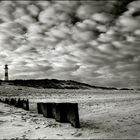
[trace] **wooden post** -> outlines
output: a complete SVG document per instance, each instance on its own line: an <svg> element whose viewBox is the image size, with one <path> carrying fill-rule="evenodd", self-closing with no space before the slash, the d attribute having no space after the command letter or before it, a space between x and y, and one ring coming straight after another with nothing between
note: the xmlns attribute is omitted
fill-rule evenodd
<svg viewBox="0 0 140 140"><path fill-rule="evenodd" d="M56 116L56 103L52 103L52 118L54 118L55 120Z"/></svg>
<svg viewBox="0 0 140 140"><path fill-rule="evenodd" d="M29 110L29 103L28 99L26 100L23 99L22 101L22 105L23 109L27 110L28 112Z"/></svg>
<svg viewBox="0 0 140 140"><path fill-rule="evenodd" d="M18 107L22 108L23 107L21 99L19 98L16 102L15 106Z"/></svg>
<svg viewBox="0 0 140 140"><path fill-rule="evenodd" d="M53 118L53 114L52 111L53 104L51 103L43 103L43 108L42 113L43 111L43 116L49 118Z"/></svg>
<svg viewBox="0 0 140 140"><path fill-rule="evenodd" d="M38 114L43 114L43 110L42 112L43 108L43 104L44 103L41 102L37 103L37 108Z"/></svg>
<svg viewBox="0 0 140 140"><path fill-rule="evenodd" d="M55 121L64 122L68 122L72 124L72 126L74 126L76 128L80 128L79 114L78 109L78 103L37 103L37 106L38 114L43 114L44 117L50 118L54 118L57 120Z"/></svg>
<svg viewBox="0 0 140 140"><path fill-rule="evenodd" d="M15 105L16 100L14 99L16 98L11 98L10 103L10 105Z"/></svg>
<svg viewBox="0 0 140 140"><path fill-rule="evenodd" d="M3 99L2 97L1 102L4 103L4 98Z"/></svg>
<svg viewBox="0 0 140 140"><path fill-rule="evenodd" d="M29 100L27 98L26 103L26 110L29 111Z"/></svg>
<svg viewBox="0 0 140 140"><path fill-rule="evenodd" d="M56 118L55 116L56 121L63 122L67 122L67 103L56 103L56 107L55 105L56 109Z"/></svg>
<svg viewBox="0 0 140 140"><path fill-rule="evenodd" d="M9 98L5 98L5 103L8 104L9 104Z"/></svg>
<svg viewBox="0 0 140 140"><path fill-rule="evenodd" d="M26 110L26 100L22 99L22 108Z"/></svg>
<svg viewBox="0 0 140 140"><path fill-rule="evenodd" d="M79 115L78 108L78 104L76 103L68 103L67 106L67 115L68 123L69 121L72 125L73 126L76 128L80 128Z"/></svg>

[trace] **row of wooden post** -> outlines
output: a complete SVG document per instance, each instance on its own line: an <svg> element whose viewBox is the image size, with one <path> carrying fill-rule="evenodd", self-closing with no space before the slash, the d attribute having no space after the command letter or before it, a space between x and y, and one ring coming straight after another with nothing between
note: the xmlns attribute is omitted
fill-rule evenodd
<svg viewBox="0 0 140 140"><path fill-rule="evenodd" d="M78 103L56 103L52 102L48 103L39 102L38 104L37 102L37 108L38 114L43 114L43 116L49 118L53 118L57 121L60 122L65 123L69 122L70 123L76 128L80 128L79 114L78 109ZM13 98L0 98L0 102L6 103L7 104L12 105L16 107L22 108L28 111L29 111L29 100L27 99L23 99L17 98L19 99Z"/></svg>
<svg viewBox="0 0 140 140"><path fill-rule="evenodd" d="M78 103L51 103L53 102L47 103L43 103L39 102L41 103L37 103L37 109L39 114L43 114L43 116L49 118L54 118L56 121L61 122L65 122L63 123L67 122L71 123L75 128L79 128L80 127L79 116L78 107Z"/></svg>
<svg viewBox="0 0 140 140"><path fill-rule="evenodd" d="M23 99L17 98L19 99L13 98L3 98L1 99L0 97L0 102L6 103L7 104L12 105L16 107L23 108L25 110L29 111L29 103L28 99Z"/></svg>

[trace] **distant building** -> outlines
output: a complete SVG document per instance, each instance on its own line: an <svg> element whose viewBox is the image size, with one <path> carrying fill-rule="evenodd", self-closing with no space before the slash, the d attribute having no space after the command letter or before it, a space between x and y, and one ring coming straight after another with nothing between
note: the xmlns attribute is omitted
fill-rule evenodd
<svg viewBox="0 0 140 140"><path fill-rule="evenodd" d="M5 81L8 81L9 80L8 75L8 65L6 63L4 70L5 68Z"/></svg>

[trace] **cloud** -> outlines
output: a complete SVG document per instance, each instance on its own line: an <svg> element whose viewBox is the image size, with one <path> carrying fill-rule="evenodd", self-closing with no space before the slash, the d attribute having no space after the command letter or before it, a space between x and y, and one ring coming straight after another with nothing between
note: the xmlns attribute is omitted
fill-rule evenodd
<svg viewBox="0 0 140 140"><path fill-rule="evenodd" d="M125 17L121 17L119 21L119 24L123 30L124 31L132 31L140 28L139 22L140 20L132 17L128 17L124 16Z"/></svg>
<svg viewBox="0 0 140 140"><path fill-rule="evenodd" d="M33 4L31 4L27 6L27 10L29 11L30 15L35 16L33 17L37 17L39 13L40 10L39 7Z"/></svg>
<svg viewBox="0 0 140 140"><path fill-rule="evenodd" d="M86 1L0 1L0 56L1 64L0 68L2 69L7 62L9 66L10 79L25 78L25 79L38 78L52 78L76 80L96 85L106 86L129 87L139 87L140 83L138 73L140 68L139 63L140 59L139 55L140 51L139 47L140 43L139 41L140 33L139 1L132 0L120 1L100 0ZM1 79L3 79L3 70L0 74Z"/></svg>
<svg viewBox="0 0 140 140"><path fill-rule="evenodd" d="M92 17L92 19L96 21L104 24L110 22L111 21L113 17L112 18L111 14L101 13L95 13Z"/></svg>
<svg viewBox="0 0 140 140"><path fill-rule="evenodd" d="M17 36L15 35L21 35L26 33L26 28L21 24L14 22L7 22L9 23L4 23L0 25L1 31L7 32L9 34Z"/></svg>

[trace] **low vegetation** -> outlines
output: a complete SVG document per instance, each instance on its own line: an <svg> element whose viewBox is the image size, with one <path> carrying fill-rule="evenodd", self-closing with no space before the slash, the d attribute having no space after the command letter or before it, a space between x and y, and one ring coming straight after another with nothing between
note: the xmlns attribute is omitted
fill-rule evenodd
<svg viewBox="0 0 140 140"><path fill-rule="evenodd" d="M98 89L113 90L117 90L117 88L112 87L108 87L94 86L87 84L74 81L70 80L65 80L49 79L36 79L24 80L18 79L20 80L11 80L5 83L9 83L10 85L21 86L36 87L46 88L61 89L93 89L91 88Z"/></svg>

